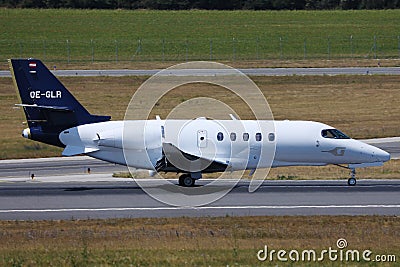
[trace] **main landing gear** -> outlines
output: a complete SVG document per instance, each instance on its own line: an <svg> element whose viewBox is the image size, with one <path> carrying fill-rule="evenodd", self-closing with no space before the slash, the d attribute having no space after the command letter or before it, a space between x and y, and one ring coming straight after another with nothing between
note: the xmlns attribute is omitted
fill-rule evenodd
<svg viewBox="0 0 400 267"><path fill-rule="evenodd" d="M348 180L348 185L351 186L355 186L356 184L356 173L355 169L351 169L351 176Z"/></svg>
<svg viewBox="0 0 400 267"><path fill-rule="evenodd" d="M191 177L191 175L187 173L183 174L179 177L179 185L185 187L193 187L195 184L195 179Z"/></svg>

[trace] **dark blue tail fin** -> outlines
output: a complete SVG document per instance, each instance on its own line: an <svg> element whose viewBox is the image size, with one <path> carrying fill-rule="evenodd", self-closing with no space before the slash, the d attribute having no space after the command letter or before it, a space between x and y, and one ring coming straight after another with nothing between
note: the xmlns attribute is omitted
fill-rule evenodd
<svg viewBox="0 0 400 267"><path fill-rule="evenodd" d="M74 97L63 85L46 67L40 60L34 59L10 59L9 62L12 77L21 100L21 105L24 110L29 128L29 138L41 142L62 147L63 145L59 140L58 136L61 131L68 128L80 125L105 121L110 120L111 116L105 116L91 115Z"/></svg>

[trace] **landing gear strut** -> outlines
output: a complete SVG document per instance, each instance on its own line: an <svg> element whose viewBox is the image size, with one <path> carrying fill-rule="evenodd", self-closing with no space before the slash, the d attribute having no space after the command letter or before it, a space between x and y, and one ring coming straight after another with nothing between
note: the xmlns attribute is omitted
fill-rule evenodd
<svg viewBox="0 0 400 267"><path fill-rule="evenodd" d="M350 174L351 176L348 180L348 185L351 186L355 186L357 182L356 179L356 169L354 168L349 167L351 166L345 166L337 164L335 165L342 168L350 169L351 170Z"/></svg>
<svg viewBox="0 0 400 267"><path fill-rule="evenodd" d="M351 169L351 178L348 179L348 185L351 186L355 186L356 184L356 173L355 169Z"/></svg>
<svg viewBox="0 0 400 267"><path fill-rule="evenodd" d="M182 174L179 178L179 184L180 186L189 187L193 187L195 184L195 179L190 176L192 175L188 174Z"/></svg>

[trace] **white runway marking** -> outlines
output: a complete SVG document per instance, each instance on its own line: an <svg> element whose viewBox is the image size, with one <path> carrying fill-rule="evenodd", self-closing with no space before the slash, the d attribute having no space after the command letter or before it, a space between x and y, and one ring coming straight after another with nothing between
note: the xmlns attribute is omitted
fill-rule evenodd
<svg viewBox="0 0 400 267"><path fill-rule="evenodd" d="M260 209L312 209L317 208L321 209L348 208L356 209L363 208L400 208L400 204L378 205L370 204L372 205L308 205L286 206L270 206L266 205L262 206L220 206L198 207L127 207L93 208L72 208L50 209L20 209L0 210L0 213L20 213L25 212L29 213L52 212L81 212L122 211L158 211L181 210L219 210L223 209L230 210Z"/></svg>

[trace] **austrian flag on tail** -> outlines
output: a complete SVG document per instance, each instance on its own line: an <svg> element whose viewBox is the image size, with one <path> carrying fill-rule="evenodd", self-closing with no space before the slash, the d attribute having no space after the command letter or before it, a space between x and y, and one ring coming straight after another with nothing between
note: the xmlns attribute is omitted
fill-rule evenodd
<svg viewBox="0 0 400 267"><path fill-rule="evenodd" d="M29 62L29 68L30 68L29 72L32 74L36 74L36 62Z"/></svg>

